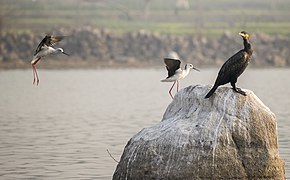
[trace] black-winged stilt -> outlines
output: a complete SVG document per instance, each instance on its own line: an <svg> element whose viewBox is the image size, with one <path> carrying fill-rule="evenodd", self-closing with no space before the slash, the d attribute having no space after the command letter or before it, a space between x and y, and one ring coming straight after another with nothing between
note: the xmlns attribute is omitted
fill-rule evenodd
<svg viewBox="0 0 290 180"><path fill-rule="evenodd" d="M62 53L68 56L68 54L64 52L65 51L61 48L53 48L52 46L63 39L66 36L58 36L46 35L42 41L41 41L36 50L34 54L33 60L31 62L33 70L34 79L33 82L34 85L36 81L37 86L39 83L39 79L38 74L36 69L36 65L40 60L40 59L49 55L57 54Z"/></svg>
<svg viewBox="0 0 290 180"><path fill-rule="evenodd" d="M192 64L186 64L184 69L182 70L180 67L181 62L176 52L170 52L168 56L164 58L164 61L166 65L166 68L168 72L168 77L165 77L167 78L160 81L163 82L174 82L169 91L169 93L173 100L173 97L171 93L171 92L175 84L177 83L177 91L178 93L179 84L179 80L180 80L186 77L189 73L191 69L193 69L199 71L199 70L195 68Z"/></svg>

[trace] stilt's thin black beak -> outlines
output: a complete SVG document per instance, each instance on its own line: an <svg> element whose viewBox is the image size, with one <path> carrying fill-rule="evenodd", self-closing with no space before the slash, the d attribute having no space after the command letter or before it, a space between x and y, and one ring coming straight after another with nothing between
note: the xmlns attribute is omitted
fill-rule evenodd
<svg viewBox="0 0 290 180"><path fill-rule="evenodd" d="M64 54L68 56L70 56L70 55L64 52L61 52Z"/></svg>
<svg viewBox="0 0 290 180"><path fill-rule="evenodd" d="M200 70L194 67L193 68L193 69L200 72Z"/></svg>

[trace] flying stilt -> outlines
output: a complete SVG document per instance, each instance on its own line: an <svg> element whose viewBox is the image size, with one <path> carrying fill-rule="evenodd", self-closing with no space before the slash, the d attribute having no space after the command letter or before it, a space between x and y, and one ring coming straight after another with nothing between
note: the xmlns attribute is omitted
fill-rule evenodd
<svg viewBox="0 0 290 180"><path fill-rule="evenodd" d="M42 41L41 41L36 50L34 54L33 60L31 61L33 72L34 77L33 84L39 85L39 79L36 67L36 65L40 60L40 59L49 55L57 54L61 53L66 55L69 56L67 53L66 54L62 48L54 48L53 45L62 40L65 36L58 36L46 35Z"/></svg>
<svg viewBox="0 0 290 180"><path fill-rule="evenodd" d="M179 80L180 80L186 77L189 73L191 69L193 69L199 71L199 70L195 68L192 64L186 64L184 69L182 70L180 67L181 62L176 52L171 52L168 57L166 57L165 56L164 61L166 65L166 68L168 72L168 77L165 79L161 80L161 82L174 82L169 91L169 93L173 100L173 96L171 92L175 84L177 84L177 91L178 93L179 84Z"/></svg>

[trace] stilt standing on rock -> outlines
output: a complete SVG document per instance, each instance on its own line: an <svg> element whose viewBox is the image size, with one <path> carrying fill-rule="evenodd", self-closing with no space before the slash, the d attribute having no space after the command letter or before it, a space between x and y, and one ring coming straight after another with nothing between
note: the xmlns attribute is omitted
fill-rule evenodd
<svg viewBox="0 0 290 180"><path fill-rule="evenodd" d="M247 67L252 55L253 51L252 47L249 41L249 35L247 32L243 31L238 34L243 38L244 48L238 52L226 61L222 66L218 74L218 76L213 87L212 88L205 97L205 98L209 98L215 91L218 87L218 86L223 85L230 82L232 87L234 91L243 95L246 96L246 93L239 88L236 87L235 83L237 82L237 78L243 73L246 68Z"/></svg>
<svg viewBox="0 0 290 180"><path fill-rule="evenodd" d="M36 69L36 65L40 60L42 58L49 55L62 53L68 56L68 54L64 52L65 51L61 48L56 48L56 49L52 47L54 44L62 40L65 36L58 36L46 35L42 41L41 41L36 50L32 61L31 62L33 70L34 77L33 84L35 84L35 81L37 86L39 83L39 79L38 74Z"/></svg>
<svg viewBox="0 0 290 180"><path fill-rule="evenodd" d="M161 80L161 82L174 82L172 86L169 91L169 93L173 100L173 94L172 96L171 92L175 84L177 83L177 91L178 93L179 84L179 80L180 80L186 77L189 73L191 69L196 69L194 70L200 71L191 64L186 64L184 69L183 71L180 67L181 62L176 52L171 52L168 57L166 57L165 56L164 61L166 65L166 68L168 72L168 77L165 79Z"/></svg>

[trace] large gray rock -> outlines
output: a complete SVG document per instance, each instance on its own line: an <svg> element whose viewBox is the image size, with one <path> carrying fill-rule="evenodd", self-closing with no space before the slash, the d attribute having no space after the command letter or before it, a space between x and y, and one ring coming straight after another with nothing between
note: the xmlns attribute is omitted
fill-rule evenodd
<svg viewBox="0 0 290 180"><path fill-rule="evenodd" d="M285 179L284 172L284 161L279 157L275 115L259 99L253 92L246 90L248 96L243 96L226 87L219 87L212 97L208 99L203 99L210 88L209 86L190 86L180 91L175 97L173 101L168 107L161 122L155 126L143 129L129 140L125 148L122 156L113 176L113 180L126 179L140 180L161 179L167 180L172 179L181 179L183 180L194 179Z"/></svg>

